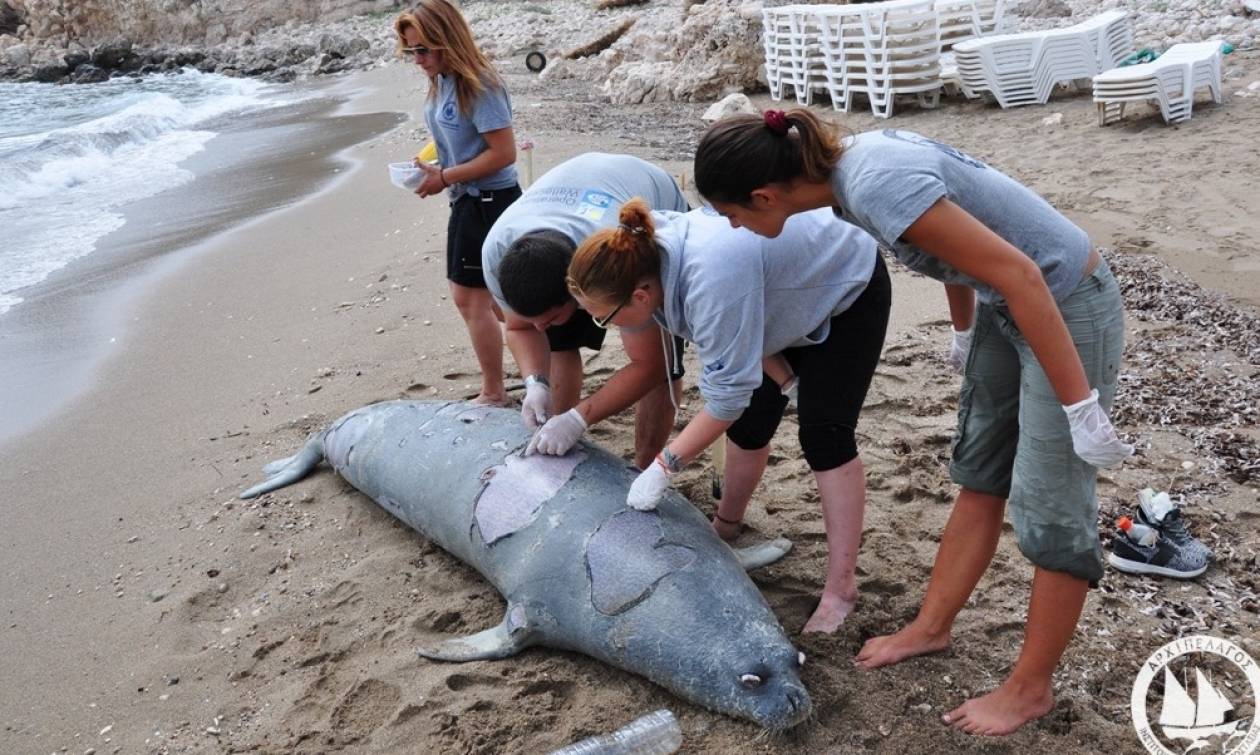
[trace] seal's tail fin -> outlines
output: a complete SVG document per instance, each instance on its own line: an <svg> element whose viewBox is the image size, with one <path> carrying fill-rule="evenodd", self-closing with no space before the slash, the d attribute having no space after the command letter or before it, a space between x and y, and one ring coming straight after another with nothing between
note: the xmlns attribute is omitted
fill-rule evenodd
<svg viewBox="0 0 1260 755"><path fill-rule="evenodd" d="M269 475L267 480L246 490L238 496L242 499L250 499L293 483L301 479L311 472L324 458L323 442L326 432L320 432L311 436L300 452L292 456L269 463L262 470Z"/></svg>

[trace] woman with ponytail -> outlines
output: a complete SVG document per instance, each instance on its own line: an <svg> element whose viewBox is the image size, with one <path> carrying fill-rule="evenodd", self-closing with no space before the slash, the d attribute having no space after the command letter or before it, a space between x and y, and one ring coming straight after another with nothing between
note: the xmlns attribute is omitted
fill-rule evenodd
<svg viewBox="0 0 1260 755"><path fill-rule="evenodd" d="M942 718L948 724L973 734L1004 735L1052 710L1052 674L1074 631L1089 588L1103 576L1097 529L1096 468L1119 464L1133 449L1120 440L1108 419L1123 348L1123 306L1115 279L1083 231L1025 186L959 150L913 133L891 129L848 136L842 142L810 111L799 109L720 120L705 133L696 151L696 189L732 224L774 238L791 216L825 206L868 232L908 267L944 283L954 331L949 361L964 374L950 476L962 487L942 537L925 598L916 619L897 633L869 640L856 657L857 665L870 669L948 647L953 622L993 558L1008 503L1020 551L1036 566L1023 649L1008 679L993 692L966 702Z"/></svg>
<svg viewBox="0 0 1260 755"><path fill-rule="evenodd" d="M504 85L488 59L475 45L470 28L455 6L446 0L420 0L414 8L399 15L393 24L400 52L420 66L430 81L423 117L437 146L439 165L416 161L427 175L414 193L423 198L446 192L452 208L447 231L447 275L454 303L467 327L482 375L482 388L475 402L503 406L507 401L503 373L501 317L486 286L481 259L482 243L498 216L521 195L515 167L516 158L510 99Z"/></svg>
<svg viewBox="0 0 1260 755"><path fill-rule="evenodd" d="M888 275L871 236L836 218L829 210L805 213L789 220L775 240L732 228L708 209L685 213L651 213L638 198L621 207L619 226L595 232L578 249L569 265L568 286L577 302L599 322L634 332L654 324L694 344L703 369L698 383L704 406L634 481L626 502L637 509L652 509L666 492L671 476L725 433L727 458L722 497L712 523L721 537L736 537L744 512L767 464L770 443L788 400L779 383L763 373L763 358L781 354L795 374L801 447L817 481L828 543L828 573L819 605L804 630L834 632L857 603L855 572L865 501L865 477L856 446L855 425L882 349L891 300Z"/></svg>

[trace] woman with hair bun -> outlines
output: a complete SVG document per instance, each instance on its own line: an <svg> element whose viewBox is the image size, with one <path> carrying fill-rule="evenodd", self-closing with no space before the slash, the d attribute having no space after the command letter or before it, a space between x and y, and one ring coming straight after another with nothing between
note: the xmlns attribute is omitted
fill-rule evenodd
<svg viewBox="0 0 1260 755"><path fill-rule="evenodd" d="M503 405L508 402L503 377L503 336L500 325L501 317L486 286L481 259L482 243L498 216L521 195L515 165L516 156L510 99L503 82L485 55L476 47L469 26L455 6L446 0L420 0L412 10L401 13L394 23L400 53L412 59L430 79L424 111L425 123L438 148L438 166L416 160L427 174L415 192L422 198L447 192L451 209L447 232L447 275L453 300L469 332L482 375L481 391L475 402L490 405Z"/></svg>
<svg viewBox="0 0 1260 755"><path fill-rule="evenodd" d="M773 238L793 215L825 207L867 231L910 268L944 283L954 329L950 363L964 374L950 477L962 487L944 532L922 606L915 620L897 633L868 640L855 662L868 669L947 648L954 620L993 558L1008 503L1020 551L1035 565L1024 645L1010 676L994 691L966 702L942 717L945 723L973 734L1002 735L1049 712L1053 706L1052 674L1075 629L1089 588L1103 576L1097 527L1096 468L1119 464L1133 449L1119 439L1108 418L1123 348L1123 306L1116 281L1084 232L1028 188L956 148L895 128L840 139L807 109L720 120L705 133L696 151L696 188L730 223Z"/></svg>
<svg viewBox="0 0 1260 755"><path fill-rule="evenodd" d="M725 433L727 460L722 495L712 523L720 536L736 537L745 510L769 459L769 445L788 401L778 382L763 373L763 358L781 354L795 374L801 447L817 482L828 544L828 573L819 605L804 631L834 632L853 608L858 596L855 573L865 502L865 478L854 435L858 417L882 349L891 301L889 278L871 237L825 210L798 215L787 222L775 240L735 229L707 208L686 213L652 212L637 198L622 207L618 227L596 231L578 248L569 266L568 285L576 300L598 322L633 331L653 324L694 344L703 368L698 386L705 405L632 484L627 501L635 509L652 509L668 489L670 477Z"/></svg>

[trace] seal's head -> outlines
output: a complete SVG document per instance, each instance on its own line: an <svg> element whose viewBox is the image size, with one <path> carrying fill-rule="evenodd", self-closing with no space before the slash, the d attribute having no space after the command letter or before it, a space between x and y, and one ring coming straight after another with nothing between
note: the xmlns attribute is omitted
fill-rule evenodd
<svg viewBox="0 0 1260 755"><path fill-rule="evenodd" d="M608 517L587 542L587 568L592 606L605 618L608 637L597 645L617 651L608 661L641 673L683 697L720 712L751 720L773 731L793 727L808 717L812 704L799 676L804 656L793 647L763 597L704 519L682 500L650 513L624 509ZM598 658L599 650L586 650Z"/></svg>

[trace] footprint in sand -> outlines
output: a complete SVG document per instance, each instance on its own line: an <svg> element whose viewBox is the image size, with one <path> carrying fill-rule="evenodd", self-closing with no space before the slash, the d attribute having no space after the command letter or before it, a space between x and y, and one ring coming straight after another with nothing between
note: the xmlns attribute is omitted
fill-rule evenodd
<svg viewBox="0 0 1260 755"><path fill-rule="evenodd" d="M397 708L402 698L400 689L396 686L377 679L365 679L356 684L339 700L330 717L331 727L338 735L351 741L369 734L382 726L391 716Z"/></svg>

